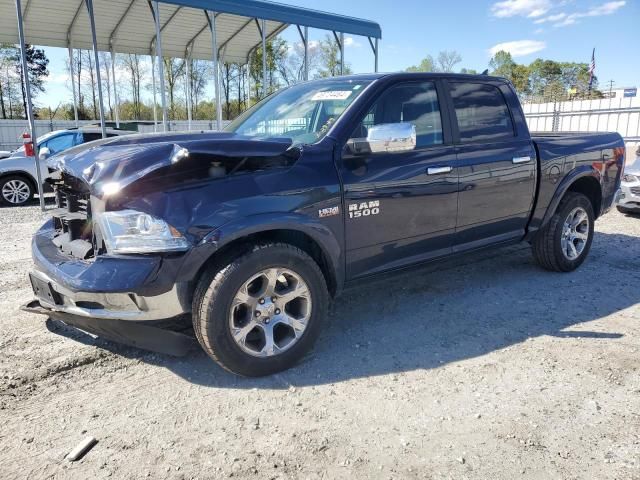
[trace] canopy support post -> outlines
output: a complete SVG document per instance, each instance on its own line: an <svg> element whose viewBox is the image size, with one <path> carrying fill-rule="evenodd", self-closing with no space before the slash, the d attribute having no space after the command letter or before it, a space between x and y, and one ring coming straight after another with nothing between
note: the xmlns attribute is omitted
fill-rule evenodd
<svg viewBox="0 0 640 480"><path fill-rule="evenodd" d="M215 94L217 130L222 131L222 111L220 85L220 73L218 57L216 26L216 13L212 11L205 11L211 33L212 47L212 57L214 73Z"/></svg>
<svg viewBox="0 0 640 480"><path fill-rule="evenodd" d="M304 77L305 81L309 81L309 37L308 30L309 32L308 26L305 26L304 31L305 39L305 43L304 48L305 46L304 57L305 66Z"/></svg>
<svg viewBox="0 0 640 480"><path fill-rule="evenodd" d="M191 131L192 125L192 94L191 89L192 85L191 64L192 60L191 57L191 53L188 48L185 52L185 65L186 87L186 97L187 110L188 130Z"/></svg>
<svg viewBox="0 0 640 480"><path fill-rule="evenodd" d="M341 32L339 36L334 30L333 33L336 42L339 48L340 56L340 61L339 74L342 75L344 74L344 34L342 33Z"/></svg>
<svg viewBox="0 0 640 480"><path fill-rule="evenodd" d="M99 102L100 120L102 134L102 138L107 138L103 98L101 75L98 52L93 5L93 0L85 0L86 5L89 17L92 37L94 60L97 76L97 82Z"/></svg>
<svg viewBox="0 0 640 480"><path fill-rule="evenodd" d="M159 13L159 4L157 0L153 0L153 10L156 33L156 54L158 65L158 71L161 103L162 109L162 115L163 131L167 131L169 129L168 125L168 121L165 86L163 58L162 50L161 31Z"/></svg>
<svg viewBox="0 0 640 480"><path fill-rule="evenodd" d="M309 71L309 61L308 56L309 52L308 35L308 28L306 25L304 28L304 33L299 25L296 25L302 41L304 50L303 65L303 80L308 81Z"/></svg>
<svg viewBox="0 0 640 480"><path fill-rule="evenodd" d="M263 73L263 98L267 96L268 89L267 88L267 59L266 36L266 20L262 18L261 25L262 47L262 65Z"/></svg>
<svg viewBox="0 0 640 480"><path fill-rule="evenodd" d="M375 42L375 62L374 69L375 73L378 73L379 69L379 41L376 37Z"/></svg>
<svg viewBox="0 0 640 480"><path fill-rule="evenodd" d="M119 109L119 101L117 89L115 70L115 63L116 57L114 51L112 47L110 54L111 58L111 70L113 86L114 96L114 114L115 118L116 128L120 128Z"/></svg>
<svg viewBox="0 0 640 480"><path fill-rule="evenodd" d="M78 108L77 101L76 86L75 81L75 77L73 53L73 49L71 43L69 43L68 48L69 64L71 81L73 102L75 125L77 128L79 125Z"/></svg>
<svg viewBox="0 0 640 480"><path fill-rule="evenodd" d="M154 132L157 132L158 117L157 114L157 96L156 73L155 75L156 67L156 59L155 55L151 54L151 64L152 68L151 71L152 81L153 103L153 114L154 128Z"/></svg>
<svg viewBox="0 0 640 480"><path fill-rule="evenodd" d="M374 42L371 38L372 37L368 37L368 40L372 50L374 54L374 70L377 74L378 70L378 40L376 37Z"/></svg>
<svg viewBox="0 0 640 480"><path fill-rule="evenodd" d="M247 109L251 107L251 69L252 53L250 52L247 57L247 77L246 88L248 92L247 99L247 103L246 107Z"/></svg>
<svg viewBox="0 0 640 480"><path fill-rule="evenodd" d="M29 78L28 73L28 66L26 56L26 50L23 26L22 9L20 0L15 1L16 7L18 28L21 59L21 68L23 87L25 92L25 96L27 109L26 114L29 125L30 132L33 145L35 166L38 185L37 186L41 211L45 211L44 195L38 155L38 148L32 107L32 103Z"/></svg>
<svg viewBox="0 0 640 480"><path fill-rule="evenodd" d="M344 33L340 33L340 76L344 75Z"/></svg>

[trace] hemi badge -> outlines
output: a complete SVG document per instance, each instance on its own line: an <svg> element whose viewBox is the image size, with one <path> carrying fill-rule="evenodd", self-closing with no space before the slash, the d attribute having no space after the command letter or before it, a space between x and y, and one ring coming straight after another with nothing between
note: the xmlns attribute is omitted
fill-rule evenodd
<svg viewBox="0 0 640 480"><path fill-rule="evenodd" d="M318 211L319 218L321 218L338 215L339 213L339 206L335 206L333 207L323 208Z"/></svg>

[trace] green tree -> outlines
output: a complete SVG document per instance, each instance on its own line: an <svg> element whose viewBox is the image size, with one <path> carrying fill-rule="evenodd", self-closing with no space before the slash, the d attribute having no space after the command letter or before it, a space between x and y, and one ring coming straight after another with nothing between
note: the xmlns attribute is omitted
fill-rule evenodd
<svg viewBox="0 0 640 480"><path fill-rule="evenodd" d="M438 53L438 71L443 72L449 73L454 71L454 67L462 61L462 57L457 51L453 50L449 51L445 50Z"/></svg>
<svg viewBox="0 0 640 480"><path fill-rule="evenodd" d="M267 72L266 85L267 95L275 91L280 87L276 73L278 63L281 62L281 57L286 54L286 48L282 47L286 44L286 40L276 37L266 41L266 54ZM255 98L259 99L263 97L263 61L262 48L258 48L252 56L250 63L250 74L252 87L254 91Z"/></svg>
<svg viewBox="0 0 640 480"><path fill-rule="evenodd" d="M319 76L323 78L337 76L341 74L341 68L340 49L337 41L328 34L320 43L320 67L318 73ZM345 76L346 75L353 73L349 64L345 62L343 70Z"/></svg>
<svg viewBox="0 0 640 480"><path fill-rule="evenodd" d="M27 44L25 50L28 77L31 90L31 95L34 99L40 92L44 92L44 82L49 73L48 68L49 60L46 56L44 50L35 48L33 45ZM22 67L20 50L16 48L14 53L13 60L18 78L22 79ZM26 93L24 87L24 82L20 81L24 113L27 109L26 104Z"/></svg>
<svg viewBox="0 0 640 480"><path fill-rule="evenodd" d="M436 70L434 59L431 55L427 55L418 65L411 66L405 70L408 72L435 72Z"/></svg>
<svg viewBox="0 0 640 480"><path fill-rule="evenodd" d="M499 76L508 79L514 86L517 92L521 94L529 93L529 69L527 66L518 64L514 61L510 53L503 51L498 51L492 58L489 63L492 75Z"/></svg>

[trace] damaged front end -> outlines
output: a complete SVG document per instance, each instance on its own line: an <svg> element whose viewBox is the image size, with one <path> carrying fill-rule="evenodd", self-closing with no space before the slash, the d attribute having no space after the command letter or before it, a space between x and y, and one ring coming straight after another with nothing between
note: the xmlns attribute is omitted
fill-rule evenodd
<svg viewBox="0 0 640 480"><path fill-rule="evenodd" d="M51 212L56 233L53 242L62 253L84 260L89 260L109 250L109 230L100 219L109 216L106 212L124 210L128 202L135 202L151 192L164 192L175 188L221 180L225 178L278 168L289 168L299 159L301 152L298 147L291 147L291 139L277 139L261 140L219 133L215 134L175 134L166 136L132 136L104 143L92 148L76 148L63 155L54 157L49 162L51 177L48 181L55 193L56 209Z"/></svg>
<svg viewBox="0 0 640 480"><path fill-rule="evenodd" d="M259 140L219 133L215 134L172 134L164 136L129 136L75 148L50 159L51 176L48 180L55 193L56 207L49 211L51 218L34 236L31 248L36 269L29 275L37 299L24 306L28 311L47 315L85 330L104 333L124 322L165 320L191 312L191 279L177 278L184 260L198 240L188 233L189 221L169 204L161 211L157 207L159 197L169 203L170 191L180 190L197 196L202 185L256 172L292 166L302 154L288 139ZM208 203L202 197L200 208ZM168 221L169 211L175 216Z"/></svg>

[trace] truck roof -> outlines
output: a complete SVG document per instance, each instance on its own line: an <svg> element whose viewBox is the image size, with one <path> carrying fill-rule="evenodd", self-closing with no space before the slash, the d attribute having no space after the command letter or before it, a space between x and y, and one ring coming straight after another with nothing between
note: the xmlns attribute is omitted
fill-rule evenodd
<svg viewBox="0 0 640 480"><path fill-rule="evenodd" d="M494 81L507 82L506 78L481 74L444 73L442 72L382 72L380 73L371 73L355 74L336 77L330 77L313 80L309 82L327 82L334 81L338 79L374 81L383 78L397 77L399 79L405 79L413 77L440 79L441 78L471 81L471 80L482 81Z"/></svg>

